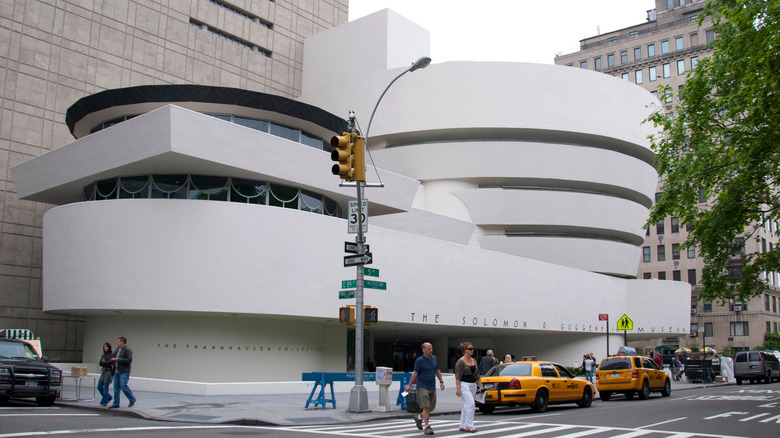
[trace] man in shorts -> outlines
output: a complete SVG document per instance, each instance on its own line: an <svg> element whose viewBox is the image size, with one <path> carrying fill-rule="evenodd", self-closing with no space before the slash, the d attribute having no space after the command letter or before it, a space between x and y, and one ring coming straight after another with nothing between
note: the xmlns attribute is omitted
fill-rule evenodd
<svg viewBox="0 0 780 438"><path fill-rule="evenodd" d="M438 365L438 360L433 354L433 345L427 342L422 344L422 351L423 355L417 358L414 365L414 371L411 377L410 382L404 390L408 392L410 387L416 380L417 386L417 395L418 401L422 409L422 416L415 415L414 419L418 429L423 430L423 423L425 424L424 435L433 435L434 433L429 424L430 413L436 408L436 394L435 379L438 378L441 390L445 389L442 375Z"/></svg>

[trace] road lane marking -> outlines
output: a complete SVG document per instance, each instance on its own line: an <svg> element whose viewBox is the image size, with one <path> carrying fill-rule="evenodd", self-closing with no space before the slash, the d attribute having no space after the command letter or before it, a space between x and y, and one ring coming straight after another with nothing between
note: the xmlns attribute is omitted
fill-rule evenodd
<svg viewBox="0 0 780 438"><path fill-rule="evenodd" d="M0 414L0 417L51 417L68 416L68 417L72 416L76 417L77 416L100 416L100 414L8 414L2 413L4 414Z"/></svg>
<svg viewBox="0 0 780 438"><path fill-rule="evenodd" d="M739 420L741 422L745 422L750 421L757 418L763 417L767 415L771 415L768 413L764 413L760 414L749 417Z"/></svg>
<svg viewBox="0 0 780 438"><path fill-rule="evenodd" d="M144 427L101 428L91 429L69 429L63 430L41 431L18 432L12 433L4 433L0 434L0 438L10 438L57 435L66 435L99 433L153 431L199 429L257 429L257 427L250 426L230 425L204 425L202 426L166 426Z"/></svg>
<svg viewBox="0 0 780 438"><path fill-rule="evenodd" d="M652 424L644 426L639 427L636 429L640 429L652 427L659 425L673 422L687 419L689 417L681 417L679 418L665 421Z"/></svg>

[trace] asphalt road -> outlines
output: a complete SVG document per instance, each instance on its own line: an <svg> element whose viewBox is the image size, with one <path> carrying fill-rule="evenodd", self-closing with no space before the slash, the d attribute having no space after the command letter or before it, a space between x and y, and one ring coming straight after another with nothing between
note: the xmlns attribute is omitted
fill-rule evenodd
<svg viewBox="0 0 780 438"><path fill-rule="evenodd" d="M780 383L769 384L718 387L674 392L668 399L654 393L649 400L627 399L617 396L607 403L596 399L591 407L583 409L572 405L553 406L545 413L535 414L526 408L496 410L493 415L476 415L477 435L458 432L458 415L434 416L431 423L436 436L537 437L671 437L780 437ZM44 436L95 436L103 434L138 437L180 437L193 438L223 436L306 437L326 435L340 437L387 437L422 436L410 418L324 426L312 425L277 427L265 427L162 422L148 420L113 411L95 411L62 406L39 408L31 404L13 403L0 408L0 438Z"/></svg>

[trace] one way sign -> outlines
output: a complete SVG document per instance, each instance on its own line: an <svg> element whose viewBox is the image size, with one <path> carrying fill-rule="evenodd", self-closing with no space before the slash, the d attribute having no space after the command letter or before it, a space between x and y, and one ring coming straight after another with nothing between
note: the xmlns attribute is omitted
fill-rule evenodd
<svg viewBox="0 0 780 438"><path fill-rule="evenodd" d="M361 264L372 264L373 260L372 257L372 253L368 253L361 255L352 255L344 257L344 267L355 266Z"/></svg>

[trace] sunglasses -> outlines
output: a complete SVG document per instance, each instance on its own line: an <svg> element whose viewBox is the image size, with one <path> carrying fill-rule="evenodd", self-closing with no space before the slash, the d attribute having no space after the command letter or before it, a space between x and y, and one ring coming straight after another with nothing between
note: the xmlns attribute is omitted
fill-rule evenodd
<svg viewBox="0 0 780 438"><path fill-rule="evenodd" d="M473 347L470 347L466 348L466 350L474 350L474 348Z"/></svg>

